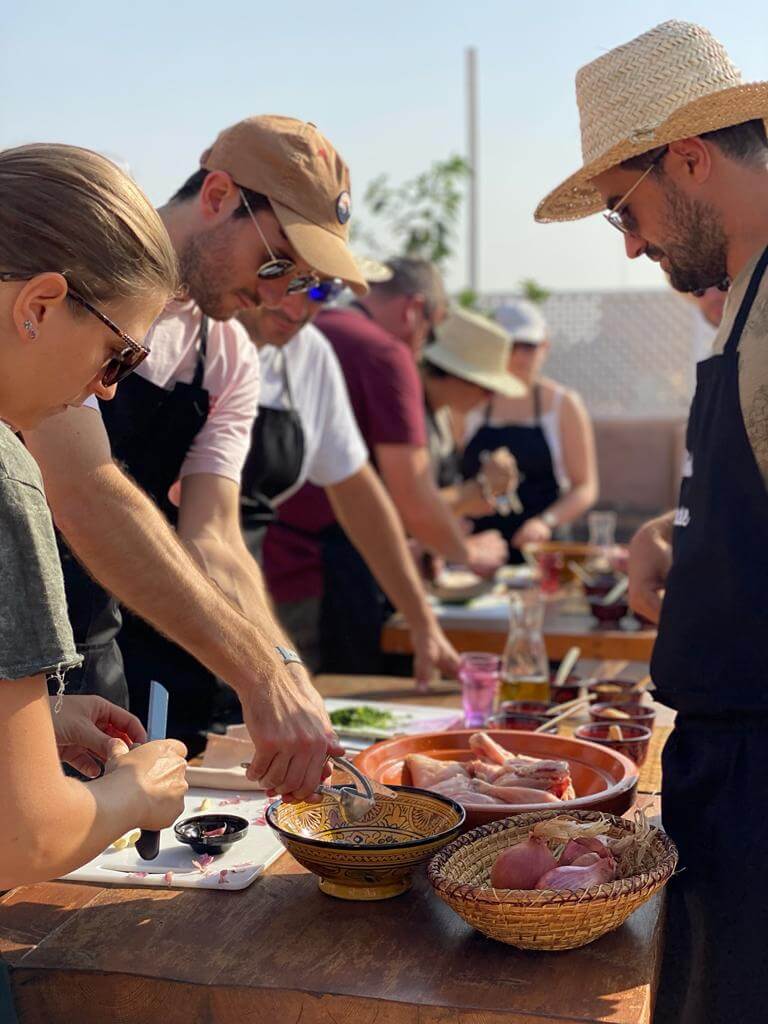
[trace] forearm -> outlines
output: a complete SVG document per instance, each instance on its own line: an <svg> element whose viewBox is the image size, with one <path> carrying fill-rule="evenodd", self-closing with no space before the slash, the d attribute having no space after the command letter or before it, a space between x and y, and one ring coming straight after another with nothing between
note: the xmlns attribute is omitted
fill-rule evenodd
<svg viewBox="0 0 768 1024"><path fill-rule="evenodd" d="M65 777L59 768L59 777L52 785L50 778L44 789L26 793L26 799L19 801L15 815L14 831L21 841L4 841L5 850L0 857L0 889L58 878L93 859L119 837L136 825L137 811L131 799L126 799L125 786L109 775L87 784Z"/></svg>
<svg viewBox="0 0 768 1024"><path fill-rule="evenodd" d="M237 689L253 681L253 673L268 678L280 665L271 636L255 623L248 625L223 595L198 568L158 509L140 489L131 483L114 464L102 466L87 480L88 486L78 488L54 507L54 518L78 558L109 592Z"/></svg>
<svg viewBox="0 0 768 1024"><path fill-rule="evenodd" d="M411 626L423 625L434 617L426 599L423 588L408 548L406 538L395 508L377 476L368 466L341 484L327 489L328 496L338 520L353 543L363 557L389 599L403 614Z"/></svg>
<svg viewBox="0 0 768 1024"><path fill-rule="evenodd" d="M545 510L552 513L557 519L558 525L565 525L577 519L592 507L597 499L597 489L593 484L587 482L576 485Z"/></svg>
<svg viewBox="0 0 768 1024"><path fill-rule="evenodd" d="M185 546L207 577L214 583L237 610L275 644L286 644L287 640L275 617L271 600L265 586L261 569L240 538L225 540L213 536L185 540Z"/></svg>
<svg viewBox="0 0 768 1024"><path fill-rule="evenodd" d="M476 518L492 514L494 510L492 506L484 497L481 486L475 478L455 485L441 489L439 493L441 498L450 509L454 516Z"/></svg>
<svg viewBox="0 0 768 1024"><path fill-rule="evenodd" d="M392 496L407 533L417 540L426 548L442 556L446 561L461 564L466 563L469 557L465 536L462 532L459 521L441 499L438 491L433 485L425 486L417 484L417 488L406 496Z"/></svg>

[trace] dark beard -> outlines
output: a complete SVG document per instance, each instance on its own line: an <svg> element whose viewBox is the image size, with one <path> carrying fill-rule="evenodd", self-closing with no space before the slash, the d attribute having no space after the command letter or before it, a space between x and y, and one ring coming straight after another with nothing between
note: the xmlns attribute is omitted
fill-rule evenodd
<svg viewBox="0 0 768 1024"><path fill-rule="evenodd" d="M727 239L717 210L708 203L691 200L672 184L666 189L666 222L674 231L674 236L660 249L649 247L649 255L665 255L670 265L669 277L672 287L681 292L702 292L710 287L723 285L727 280Z"/></svg>
<svg viewBox="0 0 768 1024"><path fill-rule="evenodd" d="M204 314L215 320L227 320L231 315L224 306L224 297L230 289L233 276L229 262L229 225L225 224L211 231L194 236L187 241L179 255L179 262L182 279L190 298L199 306Z"/></svg>

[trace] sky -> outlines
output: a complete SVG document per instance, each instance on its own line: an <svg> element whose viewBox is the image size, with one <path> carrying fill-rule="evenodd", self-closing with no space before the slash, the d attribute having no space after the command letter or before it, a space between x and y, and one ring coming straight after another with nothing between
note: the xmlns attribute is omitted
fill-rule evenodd
<svg viewBox="0 0 768 1024"><path fill-rule="evenodd" d="M432 162L465 151L465 47L477 47L479 95L479 290L513 290L528 277L553 290L663 287L660 270L646 259L627 261L620 236L600 216L561 225L536 225L531 216L539 199L582 164L573 75L579 67L669 17L696 21L710 29L725 45L747 81L768 78L768 5L753 2L619 2L555 0L537 4L515 0L393 0L328 6L304 0L213 3L135 0L125 4L77 0L5 4L0 40L0 147L35 141L59 141L91 147L125 163L153 201L160 204L198 167L199 156L222 127L257 112L288 114L315 122L341 152L352 172L353 215L365 222L361 199L368 181L385 172L396 184L426 169ZM464 223L456 237L456 254L447 269L448 286L457 291L468 281Z"/></svg>

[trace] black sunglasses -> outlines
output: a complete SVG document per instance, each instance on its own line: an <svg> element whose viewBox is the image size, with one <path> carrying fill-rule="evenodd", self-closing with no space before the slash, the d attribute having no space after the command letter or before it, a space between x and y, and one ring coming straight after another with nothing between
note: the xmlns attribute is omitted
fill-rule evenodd
<svg viewBox="0 0 768 1024"><path fill-rule="evenodd" d="M149 348L137 342L126 333L105 314L95 307L70 286L66 296L80 305L97 318L124 342L125 348L119 353L111 357L104 366L101 380L104 387L110 387L124 379L144 361L150 353ZM31 279L30 275L23 275L12 272L0 272L0 281L22 281Z"/></svg>

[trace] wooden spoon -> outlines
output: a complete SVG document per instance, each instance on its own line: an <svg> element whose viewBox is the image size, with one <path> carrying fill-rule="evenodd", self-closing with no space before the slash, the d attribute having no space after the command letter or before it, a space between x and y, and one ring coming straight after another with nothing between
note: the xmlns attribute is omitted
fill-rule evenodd
<svg viewBox="0 0 768 1024"><path fill-rule="evenodd" d="M586 698L573 703L569 709L563 712L543 723L534 730L535 733L539 733L549 731L553 724L557 724L568 718L588 705L590 701Z"/></svg>

